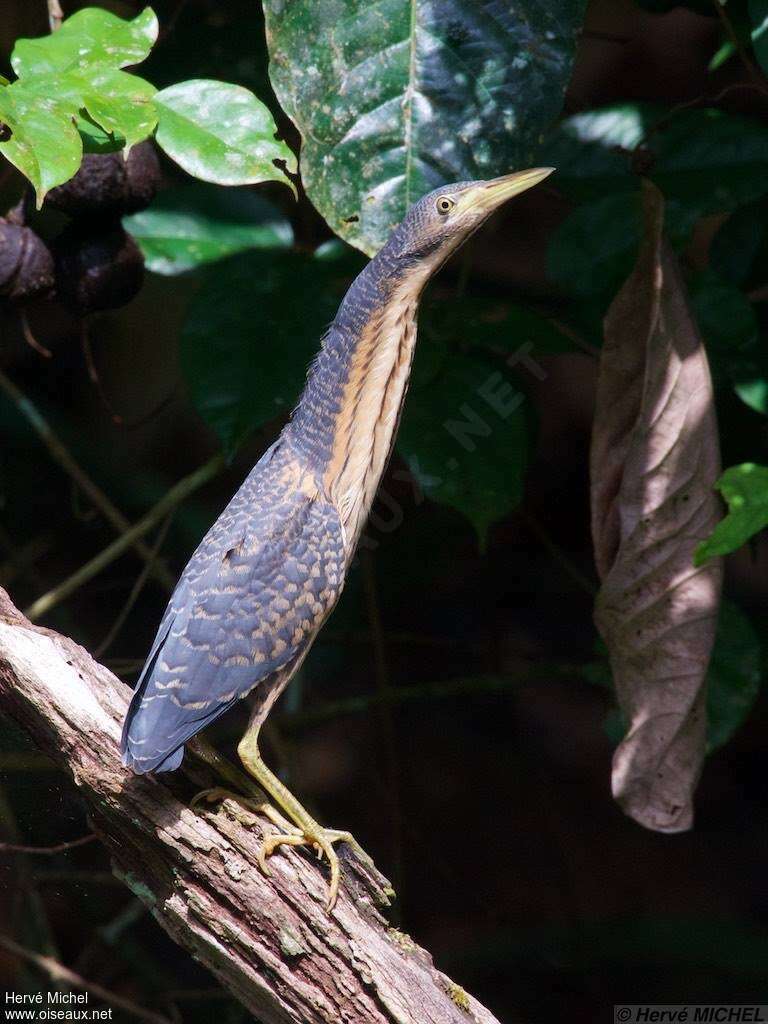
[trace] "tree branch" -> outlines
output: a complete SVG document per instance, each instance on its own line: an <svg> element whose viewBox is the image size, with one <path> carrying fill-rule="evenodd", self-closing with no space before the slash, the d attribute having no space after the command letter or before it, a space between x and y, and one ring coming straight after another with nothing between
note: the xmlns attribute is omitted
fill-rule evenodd
<svg viewBox="0 0 768 1024"><path fill-rule="evenodd" d="M158 777L132 776L120 764L118 740L130 690L74 642L28 622L0 588L0 708L16 720L73 781L88 806L92 828L111 854L114 871L146 906L169 935L212 971L222 985L264 1024L469 1024L497 1024L491 1014L435 968L429 955L406 936L388 927L379 907L386 902L387 881L343 849L344 882L336 910L326 912L327 878L315 858L290 849L271 859L272 877L261 874L256 856L265 827L263 818L241 812L232 801L196 813L187 804L195 790L216 781L207 765L188 755L183 771Z"/></svg>

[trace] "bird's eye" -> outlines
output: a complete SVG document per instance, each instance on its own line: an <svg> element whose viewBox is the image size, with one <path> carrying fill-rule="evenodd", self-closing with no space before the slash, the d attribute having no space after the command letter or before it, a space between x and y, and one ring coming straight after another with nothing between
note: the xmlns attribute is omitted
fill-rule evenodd
<svg viewBox="0 0 768 1024"><path fill-rule="evenodd" d="M442 196L437 199L436 206L439 213L445 215L451 211L455 205L453 200L446 196Z"/></svg>

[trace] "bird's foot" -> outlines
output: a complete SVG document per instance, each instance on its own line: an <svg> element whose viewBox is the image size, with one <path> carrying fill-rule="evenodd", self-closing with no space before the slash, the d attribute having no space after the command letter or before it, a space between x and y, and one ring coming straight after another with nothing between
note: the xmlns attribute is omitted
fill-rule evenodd
<svg viewBox="0 0 768 1024"><path fill-rule="evenodd" d="M258 861L263 872L269 876L270 871L266 860L282 845L297 846L311 846L316 850L320 859L324 856L328 861L330 868L330 879L327 909L332 910L337 900L341 874L339 858L332 845L337 842L347 842L361 859L372 867L374 862L358 843L350 832L321 828L314 823L310 826L298 828L292 826L288 834L274 834L265 837L258 853Z"/></svg>
<svg viewBox="0 0 768 1024"><path fill-rule="evenodd" d="M246 827L253 824L252 815L263 815L278 827L292 834L298 833L296 827L275 808L266 798L252 797L237 793L222 787L213 787L197 793L190 803L190 809L194 810L202 803L217 803L227 800L233 802L232 813L236 820ZM246 816L242 811L246 811L251 817Z"/></svg>

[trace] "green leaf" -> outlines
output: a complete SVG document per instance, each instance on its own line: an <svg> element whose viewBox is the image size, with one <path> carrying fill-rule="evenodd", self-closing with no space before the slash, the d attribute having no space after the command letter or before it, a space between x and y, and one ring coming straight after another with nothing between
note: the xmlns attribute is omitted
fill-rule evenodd
<svg viewBox="0 0 768 1024"><path fill-rule="evenodd" d="M710 265L720 276L738 285L748 285L753 279L757 283L763 282L755 277L757 268L768 265L768 199L763 197L734 211L716 233L710 249Z"/></svg>
<svg viewBox="0 0 768 1024"><path fill-rule="evenodd" d="M250 191L206 185L201 183L192 183L161 193L149 209L123 218L123 225L140 245L147 267L158 274L175 275L250 249L284 249L292 244L292 229L286 218L270 204Z"/></svg>
<svg viewBox="0 0 768 1024"><path fill-rule="evenodd" d="M72 120L54 98L37 94L34 90L25 89L20 82L0 89L0 120L9 127L12 133L11 138L0 144L0 152L35 186L38 208L50 189L66 181L76 173L82 158L82 144L80 136Z"/></svg>
<svg viewBox="0 0 768 1024"><path fill-rule="evenodd" d="M449 351L446 346L423 338L417 345L413 375L397 440L397 447L422 491L430 499L458 510L471 521L483 547L489 526L512 510L521 500L528 445L528 432L523 395L512 382L510 375L484 359Z"/></svg>
<svg viewBox="0 0 768 1024"><path fill-rule="evenodd" d="M334 264L287 251L245 253L211 267L190 306L181 336L181 364L195 408L219 436L228 455L256 428L290 411L304 384L308 364L318 350L323 332L331 321L348 280L339 278Z"/></svg>
<svg viewBox="0 0 768 1024"><path fill-rule="evenodd" d="M275 180L293 186L273 161L284 161L289 171L296 171L296 159L287 145L275 138L276 126L268 108L248 90L238 86L210 80L192 80L166 88L154 96L159 118L156 136L158 144L187 172L206 181L226 185L252 184L269 180Z"/></svg>
<svg viewBox="0 0 768 1024"><path fill-rule="evenodd" d="M81 84L82 106L93 121L97 123L110 136L124 138L126 150L151 136L157 123L157 114L153 99L157 91L152 84L138 77L118 70L98 69L77 76L77 80L67 75L67 80Z"/></svg>
<svg viewBox="0 0 768 1024"><path fill-rule="evenodd" d="M698 546L694 564L700 565L710 558L727 554L737 550L750 538L768 525L768 467L750 463L730 467L723 473L716 486L727 503L728 513L717 525L709 538Z"/></svg>
<svg viewBox="0 0 768 1024"><path fill-rule="evenodd" d="M152 9L148 7L129 22L100 8L86 8L77 12L63 22L58 31L39 38L17 40L11 58L12 67L20 78L73 69L118 68L138 64L147 57L158 36L158 21Z"/></svg>
<svg viewBox="0 0 768 1024"><path fill-rule="evenodd" d="M768 73L768 0L749 0L748 11L752 27L751 34L752 45L756 57L764 72Z"/></svg>
<svg viewBox="0 0 768 1024"><path fill-rule="evenodd" d="M576 297L612 296L629 273L635 261L640 238L640 194L635 191L611 194L578 206L550 236L547 252L547 274L566 294ZM688 239L695 217L690 206L671 200L666 205L666 226L672 242L679 245Z"/></svg>
<svg viewBox="0 0 768 1024"><path fill-rule="evenodd" d="M443 297L438 300L423 300L419 315L419 337L451 344L464 351L477 350L507 359L510 365L522 365L523 361L541 356L574 351L573 342L549 320L531 310L505 301L462 296L454 298Z"/></svg>
<svg viewBox="0 0 768 1024"><path fill-rule="evenodd" d="M725 744L748 716L760 689L762 656L759 637L751 622L734 603L724 600L721 606L716 636L707 679L707 708L708 718L707 751L711 752Z"/></svg>
<svg viewBox="0 0 768 1024"><path fill-rule="evenodd" d="M641 141L648 154L649 175L665 195L689 209L692 218L733 208L768 193L768 127L761 121L709 108L671 112L655 105L622 103L575 115L564 120L547 140L537 159L559 166L558 183L576 198L597 198L636 188L636 176L630 173L631 152Z"/></svg>
<svg viewBox="0 0 768 1024"><path fill-rule="evenodd" d="M413 202L445 182L492 177L531 164L540 135L558 116L571 69L584 8L583 0L559 0L545 5L537 0L520 0L515 4L478 5L451 0L441 3L351 0L341 3L330 0L264 0L271 80L280 103L302 134L302 179L311 200L336 233L370 255L376 251Z"/></svg>
<svg viewBox="0 0 768 1024"><path fill-rule="evenodd" d="M768 352L759 335L757 318L753 307L741 290L712 271L706 270L693 275L689 283L689 291L696 318L707 346L715 382L720 385L724 379L731 383L736 393L748 406L763 414L768 414Z"/></svg>

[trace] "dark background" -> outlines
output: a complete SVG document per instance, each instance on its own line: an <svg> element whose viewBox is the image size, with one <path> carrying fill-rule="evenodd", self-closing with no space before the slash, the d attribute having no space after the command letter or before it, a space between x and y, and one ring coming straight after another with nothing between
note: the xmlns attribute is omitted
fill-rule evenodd
<svg viewBox="0 0 768 1024"><path fill-rule="evenodd" d="M402 509L402 523L394 530L373 530L338 608L265 730L265 756L324 823L352 830L399 891L395 922L432 952L439 966L507 1021L609 1020L613 1002L768 1002L766 704L763 698L730 743L708 760L698 794L696 829L678 837L650 834L624 817L609 797L611 746L604 725L611 698L578 671L595 656L590 591L596 586L588 528L587 457L596 365L593 355L576 353L541 358L547 379L527 381L527 400L537 428L523 507L492 528L484 553L468 521L451 509L415 500L411 487L391 475L403 466L395 459L384 486ZM44 360L26 345L15 313L0 316L0 366L31 396L86 468L131 520L140 517L172 484L214 454L217 443L186 397L177 362L177 330L197 279L148 277L141 294L127 309L101 316L89 326L102 387L128 421L153 413L136 428L117 427L85 371L76 322L55 304L30 309L30 324L54 357ZM63 962L117 993L187 1021L248 1017L155 924L131 894L111 877L105 852L96 843L54 858L0 857L0 931ZM719 19L680 8L653 14L625 0L591 2L565 111L573 112L620 99L678 104L717 92L745 75L737 61L710 75L706 64L723 39ZM4 397L0 401L0 582L22 608L74 571L114 538ZM153 5L169 32L151 61L155 84L202 75L243 82L268 99L262 28L256 3L191 1ZM483 296L522 294L558 304L543 267L547 237L569 210L554 181L519 200L471 243L467 292ZM88 831L81 800L6 721L0 721L0 828L6 840L46 846ZM130 553L83 587L44 621L93 650L104 641L142 566ZM178 510L162 551L175 573L280 425L276 420L265 434L243 446L231 467ZM148 647L168 595L150 580L102 660L131 684ZM727 591L762 629L765 619L765 551L755 546L728 560ZM45 4L3 0L0 53L6 58L16 37L46 31ZM262 188L292 218L299 247L312 249L330 234L305 199L297 208L284 188ZM741 422L728 454L764 461L765 428L757 417ZM42 980L0 951L0 986L38 991ZM246 720L239 708L209 733L221 748L232 750ZM766 99L748 93L729 95L723 107L767 119ZM460 267L449 266L431 290L436 299L454 288ZM700 260L717 220L699 229L687 257ZM18 193L18 182L0 166L3 210ZM126 16L141 6L123 2L110 7ZM352 711L331 704L359 697ZM398 701L381 701L394 688Z"/></svg>

